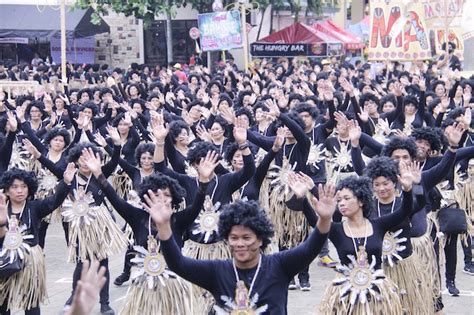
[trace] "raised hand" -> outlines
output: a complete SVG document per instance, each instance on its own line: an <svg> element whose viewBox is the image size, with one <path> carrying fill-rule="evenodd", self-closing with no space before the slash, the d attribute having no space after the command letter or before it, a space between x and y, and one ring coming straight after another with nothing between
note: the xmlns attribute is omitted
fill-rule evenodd
<svg viewBox="0 0 474 315"><path fill-rule="evenodd" d="M198 137L202 140L208 142L212 142L212 138L210 134L206 128L203 125L199 124L196 127L196 132Z"/></svg>
<svg viewBox="0 0 474 315"><path fill-rule="evenodd" d="M119 134L117 130L117 128L115 128L109 125L107 125L106 128L106 130L111 140L113 141L114 145L119 146L121 145L121 139Z"/></svg>
<svg viewBox="0 0 474 315"><path fill-rule="evenodd" d="M334 113L334 116L337 123L342 125L346 125L350 122L349 121L344 113L340 111L338 111Z"/></svg>
<svg viewBox="0 0 474 315"><path fill-rule="evenodd" d="M462 123L455 123L455 124L451 126L447 126L445 129L445 134L451 147L456 147L458 146L464 132L464 127Z"/></svg>
<svg viewBox="0 0 474 315"><path fill-rule="evenodd" d="M163 191L159 189L156 193L151 190L148 190L148 193L144 195L145 204L143 202L143 207L148 211L155 224L158 226L166 225L169 224L173 211L171 204L171 198L165 197Z"/></svg>
<svg viewBox="0 0 474 315"><path fill-rule="evenodd" d="M362 112L360 113L358 113L359 118L364 122L367 122L369 119L369 108L366 106L364 106L364 108Z"/></svg>
<svg viewBox="0 0 474 315"><path fill-rule="evenodd" d="M163 119L163 114L159 113L153 120L153 135L155 136L156 140L162 143L166 140L165 139L168 134L169 130L168 126L165 126L164 117Z"/></svg>
<svg viewBox="0 0 474 315"><path fill-rule="evenodd" d="M13 113L9 111L7 113L7 130L10 132L16 132L18 128L18 123L17 119Z"/></svg>
<svg viewBox="0 0 474 315"><path fill-rule="evenodd" d="M235 122L236 117L235 116L234 110L228 106L221 106L220 114L222 118L223 118L230 124L234 124Z"/></svg>
<svg viewBox="0 0 474 315"><path fill-rule="evenodd" d="M99 261L94 261L90 264L89 261L85 261L82 268L81 277L77 284L72 303L71 308L67 311L66 315L88 315L92 313L92 310L99 300L99 293L106 281L105 275L106 269L104 266L100 267Z"/></svg>
<svg viewBox="0 0 474 315"><path fill-rule="evenodd" d="M403 87L401 83L397 82L394 83L394 88L393 93L398 97L403 95L404 88Z"/></svg>
<svg viewBox="0 0 474 315"><path fill-rule="evenodd" d="M99 177L102 172L102 165L100 156L99 152L94 154L94 151L90 148L85 148L82 152L82 156L87 166L96 177Z"/></svg>
<svg viewBox="0 0 474 315"><path fill-rule="evenodd" d="M319 184L318 189L319 201L316 197L312 198L313 202L315 206L315 211L321 220L322 219L327 220L331 220L336 208L335 186L331 184L327 184L325 185Z"/></svg>
<svg viewBox="0 0 474 315"><path fill-rule="evenodd" d="M6 197L4 193L0 193L0 224L3 224L7 222L8 218L8 212L6 200Z"/></svg>
<svg viewBox="0 0 474 315"><path fill-rule="evenodd" d="M100 133L101 132L96 132L94 135L94 139L96 143L100 146L104 148L107 146L107 143L105 139Z"/></svg>
<svg viewBox="0 0 474 315"><path fill-rule="evenodd" d="M272 150L275 152L278 152L282 147L284 143L285 139L285 134L286 132L284 127L280 127L277 129L277 133L273 144Z"/></svg>
<svg viewBox="0 0 474 315"><path fill-rule="evenodd" d="M68 185L70 185L74 178L75 174L77 170L75 164L71 162L72 163L68 163L67 167L64 173L63 178L64 182Z"/></svg>
<svg viewBox="0 0 474 315"><path fill-rule="evenodd" d="M397 175L399 183L401 184L403 190L406 191L411 191L414 180L414 176L412 172L412 168L410 168L408 164L403 161L400 161L399 164L400 175Z"/></svg>
<svg viewBox="0 0 474 315"><path fill-rule="evenodd" d="M299 177L294 173L292 172L288 174L288 184L290 188L298 199L303 199L308 191L308 189L306 183Z"/></svg>
<svg viewBox="0 0 474 315"><path fill-rule="evenodd" d="M22 142L23 144L23 148L33 156L37 159L40 158L41 154L37 148L31 143L31 141L25 138L24 138Z"/></svg>
<svg viewBox="0 0 474 315"><path fill-rule="evenodd" d="M219 164L218 159L219 156L216 151L208 151L205 157L201 159L198 165L197 169L199 176L199 181L204 183L209 182L212 178L214 171L215 167Z"/></svg>
<svg viewBox="0 0 474 315"><path fill-rule="evenodd" d="M266 106L268 107L270 114L276 117L279 117L280 115L280 109L278 106L275 102L275 101L271 99L267 99L265 103Z"/></svg>
<svg viewBox="0 0 474 315"><path fill-rule="evenodd" d="M356 120L350 120L347 125L348 127L349 135L351 142L352 147L357 147L359 146L359 142L361 135L362 132L361 129Z"/></svg>
<svg viewBox="0 0 474 315"><path fill-rule="evenodd" d="M79 112L78 118L74 118L74 120L76 123L79 129L83 129L84 121L85 117L84 112Z"/></svg>
<svg viewBox="0 0 474 315"><path fill-rule="evenodd" d="M409 170L413 176L413 184L419 184L421 183L422 175L422 167L420 162L414 161L411 164L407 165L407 166Z"/></svg>
<svg viewBox="0 0 474 315"><path fill-rule="evenodd" d="M299 172L295 174L299 179L300 180L304 182L309 192L311 190L315 187L315 184L311 177L306 174L302 172Z"/></svg>
<svg viewBox="0 0 474 315"><path fill-rule="evenodd" d="M235 122L233 132L234 138L238 144L242 144L246 142L247 140L247 129L245 128L245 124L242 118L243 117L237 117Z"/></svg>

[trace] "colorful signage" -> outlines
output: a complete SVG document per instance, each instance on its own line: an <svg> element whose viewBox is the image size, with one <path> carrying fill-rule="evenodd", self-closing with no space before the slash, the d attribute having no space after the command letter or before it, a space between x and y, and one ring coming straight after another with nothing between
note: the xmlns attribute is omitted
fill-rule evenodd
<svg viewBox="0 0 474 315"><path fill-rule="evenodd" d="M202 50L204 51L227 50L237 48L241 48L243 44L241 26L241 20L239 11L233 10L223 12L207 13L198 15L198 24L200 35L200 41Z"/></svg>

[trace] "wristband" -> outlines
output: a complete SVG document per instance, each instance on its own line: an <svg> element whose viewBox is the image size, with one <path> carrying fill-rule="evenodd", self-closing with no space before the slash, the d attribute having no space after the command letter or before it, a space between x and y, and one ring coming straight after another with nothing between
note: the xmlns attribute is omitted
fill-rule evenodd
<svg viewBox="0 0 474 315"><path fill-rule="evenodd" d="M455 150L459 148L459 146L457 146L449 145L449 148Z"/></svg>
<svg viewBox="0 0 474 315"><path fill-rule="evenodd" d="M249 148L249 146L248 142L246 142L242 144L239 144L239 150L244 150L248 148Z"/></svg>

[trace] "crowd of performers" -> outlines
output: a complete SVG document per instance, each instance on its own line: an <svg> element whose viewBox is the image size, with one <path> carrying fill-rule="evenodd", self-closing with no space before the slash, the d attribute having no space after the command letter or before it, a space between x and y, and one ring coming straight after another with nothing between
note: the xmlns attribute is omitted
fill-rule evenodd
<svg viewBox="0 0 474 315"><path fill-rule="evenodd" d="M71 80L82 83L82 89L66 88L63 92L50 87L58 69L40 65L34 78L43 84L43 92L12 96L0 90L0 188L4 191L0 198L0 314L22 309L27 314L40 314L40 306L47 298L44 249L49 224L62 223L68 250L63 259L75 264L71 297L65 304L73 305L83 266L98 260L104 279L99 298L101 314L115 314L110 305L108 257L126 250L123 273L114 280L118 286L130 280L126 298L120 307L120 314L287 314L288 289L311 290L308 266L319 255L335 268L335 279L329 283L316 314L432 314L443 311L441 275L445 269L445 284L451 296L460 294L455 284L458 238L464 250L464 272L474 276L470 235L474 213L474 147L472 116L474 78L462 78L457 70L419 62L408 65L387 62L374 74L369 64L352 64L333 59L324 63L282 59L275 62L260 60L247 74L227 64L212 71L200 66L152 69L135 65L127 70L100 71L93 67L68 69ZM334 245L340 262L336 265L328 255L328 241ZM117 223L118 215L127 223L123 227Z"/></svg>

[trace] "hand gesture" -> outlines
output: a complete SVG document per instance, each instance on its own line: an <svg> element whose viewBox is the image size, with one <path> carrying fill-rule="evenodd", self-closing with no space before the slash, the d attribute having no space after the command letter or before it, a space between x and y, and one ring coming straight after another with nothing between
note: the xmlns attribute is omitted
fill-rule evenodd
<svg viewBox="0 0 474 315"><path fill-rule="evenodd" d="M467 129L471 125L472 117L471 108L469 107L467 107L463 116L463 123L465 128Z"/></svg>
<svg viewBox="0 0 474 315"><path fill-rule="evenodd" d="M350 120L352 121L348 121L349 136L351 141L351 145L354 147L358 147L362 131L356 120Z"/></svg>
<svg viewBox="0 0 474 315"><path fill-rule="evenodd" d="M235 115L234 111L231 107L227 106L221 106L220 116L226 120L229 124L234 124L236 118Z"/></svg>
<svg viewBox="0 0 474 315"><path fill-rule="evenodd" d="M359 118L364 122L367 122L369 119L369 110L368 106L364 106L364 108L362 112L360 113L358 113Z"/></svg>
<svg viewBox="0 0 474 315"><path fill-rule="evenodd" d="M340 111L338 111L334 113L334 116L337 123L343 125L347 125L349 121L344 113Z"/></svg>
<svg viewBox="0 0 474 315"><path fill-rule="evenodd" d="M164 142L166 137L168 134L169 130L168 126L165 127L164 121L163 114L158 114L154 120L153 118L153 134L157 141L158 141L162 143Z"/></svg>
<svg viewBox="0 0 474 315"><path fill-rule="evenodd" d="M288 184L290 188L298 199L303 199L308 191L308 190L307 186L303 180L294 173L290 172L288 175Z"/></svg>
<svg viewBox="0 0 474 315"><path fill-rule="evenodd" d="M7 123L6 127L8 132L16 132L18 128L18 122L16 117L15 117L11 111L8 111L7 114Z"/></svg>
<svg viewBox="0 0 474 315"><path fill-rule="evenodd" d="M79 112L78 118L74 118L74 120L76 123L79 129L83 129L84 125L84 121L85 117L84 112L80 111L82 112Z"/></svg>
<svg viewBox="0 0 474 315"><path fill-rule="evenodd" d="M100 133L101 132L96 132L94 135L94 139L97 144L101 147L105 148L107 145L107 143L105 139Z"/></svg>
<svg viewBox="0 0 474 315"><path fill-rule="evenodd" d="M93 261L90 265L89 261L85 261L82 268L81 277L77 284L77 286L73 297L73 301L71 307L66 314L69 315L88 315L92 313L92 310L98 301L99 293L106 281L105 275L106 269L103 265L99 270L100 265L98 261Z"/></svg>
<svg viewBox="0 0 474 315"><path fill-rule="evenodd" d="M126 112L124 116L123 121L128 125L126 126L131 127L133 126L131 117L130 112Z"/></svg>
<svg viewBox="0 0 474 315"><path fill-rule="evenodd" d="M246 142L247 140L247 130L243 121L242 117L237 117L235 123L233 131L234 138L238 144L242 144Z"/></svg>
<svg viewBox="0 0 474 315"><path fill-rule="evenodd" d="M403 190L406 191L411 191L414 180L414 177L411 171L411 167L406 163L404 161L400 161L399 164L400 175L397 175L399 183L401 184Z"/></svg>
<svg viewBox="0 0 474 315"><path fill-rule="evenodd" d="M99 153L94 153L94 151L90 148L85 148L82 152L82 156L87 166L96 177L97 177L101 174L102 170L101 169L102 165Z"/></svg>
<svg viewBox="0 0 474 315"><path fill-rule="evenodd" d="M267 99L265 103L266 106L268 107L270 114L276 117L279 117L280 115L280 109L278 106L275 102L275 101L271 99Z"/></svg>
<svg viewBox="0 0 474 315"><path fill-rule="evenodd" d="M22 142L23 144L24 149L37 159L41 156L41 154L37 148L31 143L31 141L25 138L24 138Z"/></svg>
<svg viewBox="0 0 474 315"><path fill-rule="evenodd" d="M448 140L450 146L456 147L458 146L462 136L464 132L464 127L462 123L455 123L453 126L449 126L445 128L445 134Z"/></svg>
<svg viewBox="0 0 474 315"><path fill-rule="evenodd" d="M209 182L211 179L214 172L215 167L219 164L218 159L219 156L216 151L208 151L205 157L201 159L198 165L197 170L197 171L199 175L199 181L205 183Z"/></svg>
<svg viewBox="0 0 474 315"><path fill-rule="evenodd" d="M395 82L394 85L393 94L394 92L395 96L399 97L403 95L403 87L401 83L397 82Z"/></svg>
<svg viewBox="0 0 474 315"><path fill-rule="evenodd" d="M0 223L3 224L7 222L8 218L8 212L6 200L6 197L4 193L0 193Z"/></svg>
<svg viewBox="0 0 474 315"><path fill-rule="evenodd" d="M326 101L333 101L334 99L333 88L329 83L325 83L323 87L323 99Z"/></svg>
<svg viewBox="0 0 474 315"><path fill-rule="evenodd" d="M385 136L386 135L390 134L390 127L387 119L380 119L382 118L378 119L377 126L380 130L384 132Z"/></svg>
<svg viewBox="0 0 474 315"><path fill-rule="evenodd" d="M113 127L109 125L107 125L106 130L111 140L113 141L114 145L119 146L121 145L121 139L119 134L116 128Z"/></svg>
<svg viewBox="0 0 474 315"><path fill-rule="evenodd" d="M212 138L210 134L203 125L199 124L196 127L196 132L198 137L202 140L208 142L212 142Z"/></svg>
<svg viewBox="0 0 474 315"><path fill-rule="evenodd" d="M331 184L327 184L325 185L319 184L318 189L319 201L316 197L312 198L315 209L316 214L322 219L329 220L331 219L336 209L335 186Z"/></svg>
<svg viewBox="0 0 474 315"><path fill-rule="evenodd" d="M413 176L413 184L419 184L421 183L422 175L422 167L420 163L421 162L413 161L408 167Z"/></svg>
<svg viewBox="0 0 474 315"><path fill-rule="evenodd" d="M285 129L284 127L280 127L277 129L277 133L274 141L273 148L272 148L274 152L278 152L282 147L284 143L285 139Z"/></svg>
<svg viewBox="0 0 474 315"><path fill-rule="evenodd" d="M66 184L69 185L70 185L74 178L75 174L77 170L75 164L71 162L72 163L68 163L67 167L63 175L63 179Z"/></svg>
<svg viewBox="0 0 474 315"><path fill-rule="evenodd" d="M151 190L148 190L148 193L144 195L145 202L143 206L149 213L154 222L157 226L161 226L167 224L169 224L173 211L171 204L171 198L166 198L162 190L158 189L157 193L155 193Z"/></svg>

